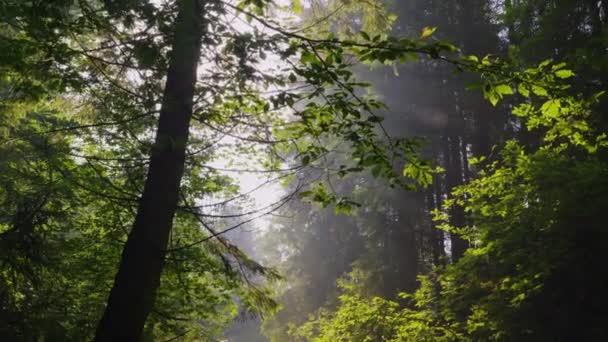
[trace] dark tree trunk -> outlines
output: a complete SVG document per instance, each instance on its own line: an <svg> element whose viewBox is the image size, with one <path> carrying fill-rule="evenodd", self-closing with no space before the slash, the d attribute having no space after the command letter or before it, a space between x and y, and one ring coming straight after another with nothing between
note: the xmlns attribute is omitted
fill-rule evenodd
<svg viewBox="0 0 608 342"><path fill-rule="evenodd" d="M418 247L418 241L416 237L415 226L416 228L415 219L412 213L403 207L399 213L398 224L393 235L394 250L392 263L398 265L395 271L397 280L395 288L396 292L411 292L415 291L417 287L418 265L419 260Z"/></svg>
<svg viewBox="0 0 608 342"><path fill-rule="evenodd" d="M449 137L446 137L444 142L446 169L446 182L448 193L448 197L452 197L451 192L455 186L461 185L463 181L462 174L463 171L462 166L460 144L460 138L457 136L453 136ZM468 247L468 243L457 234L451 233L450 236L452 261L455 262L462 256ZM449 210L450 218L450 225L457 227L462 227L465 223L465 217L463 208L459 206L454 206Z"/></svg>
<svg viewBox="0 0 608 342"><path fill-rule="evenodd" d="M441 211L443 202L443 175L439 174L433 177L433 185L426 190L426 201L427 205L426 212L430 221L429 243L431 252L433 266L440 265L445 261L444 231L438 228L436 223L433 221L431 213L436 209ZM445 165L442 160L441 147L441 142L439 138L433 141L431 153L432 159L437 161L441 165Z"/></svg>
<svg viewBox="0 0 608 342"><path fill-rule="evenodd" d="M178 14L175 25L175 33L154 147L151 152L149 170L135 220L122 254L121 263L102 318L96 332L96 341L138 341L148 315L153 308L156 292L159 286L169 236L178 202L178 195L185 162L185 151L188 138L190 120L192 113L197 67L200 54L203 25L202 20L202 4L197 0L179 0L178 5Z"/></svg>
<svg viewBox="0 0 608 342"><path fill-rule="evenodd" d="M433 261L433 265L443 265L445 260L444 230L438 229L434 221L431 224L432 229L431 238ZM433 186L428 192L430 212L435 209L441 210L442 205L443 203L442 198L443 194L441 190L441 177L436 176Z"/></svg>

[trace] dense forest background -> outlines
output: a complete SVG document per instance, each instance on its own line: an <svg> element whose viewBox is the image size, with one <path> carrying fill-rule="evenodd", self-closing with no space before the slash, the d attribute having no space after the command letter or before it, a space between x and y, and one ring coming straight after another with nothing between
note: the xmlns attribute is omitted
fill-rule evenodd
<svg viewBox="0 0 608 342"><path fill-rule="evenodd" d="M537 130L513 113L518 99L493 106L480 92L468 89L475 79L454 71L448 66L424 59L416 64L361 71L361 77L369 82L389 108L384 115L391 135L425 137L424 156L445 170L434 177L432 185L421 191L388 190L371 177L349 178L342 186L364 204L353 217L336 217L332 212L298 204L286 210L294 217L279 221L260 240L271 244L261 252L278 251L267 260L277 260L284 253L280 267L289 275L280 298L285 307L263 327L271 340L358 341L370 340L421 341L455 340L548 341L603 340L607 335L600 322L607 318L600 289L607 285L605 276L593 272L606 255L596 243L607 238L599 215L605 186L586 184L578 170L590 170L579 152L565 152L558 157L545 151L546 130ZM566 62L576 75L571 81L571 93L592 94L606 88L606 3L594 1L387 1L385 10L396 15L390 34L412 36L427 26L437 27L437 36L472 54L502 56L525 68L549 59ZM592 121L598 132L606 132L605 102L593 107ZM382 16L374 10L381 3L354 4L361 15ZM605 165L600 153L594 163L605 172ZM400 292L412 292L423 286L413 297L399 297ZM450 215L438 222L435 209ZM360 17L350 17L353 26L360 24ZM413 312L397 312L404 307ZM417 312L429 310L428 315Z"/></svg>
<svg viewBox="0 0 608 342"><path fill-rule="evenodd" d="M608 105L604 93L608 79L608 2L595 0L487 0L244 1L194 0L158 1L68 0L40 1L0 0L0 338L4 341L320 341L608 341L608 275L602 271L608 260L605 210L608 206Z"/></svg>

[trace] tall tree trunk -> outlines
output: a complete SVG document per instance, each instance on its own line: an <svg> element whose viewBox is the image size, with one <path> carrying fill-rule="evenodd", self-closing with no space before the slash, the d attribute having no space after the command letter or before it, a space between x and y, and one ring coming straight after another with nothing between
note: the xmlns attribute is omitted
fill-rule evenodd
<svg viewBox="0 0 608 342"><path fill-rule="evenodd" d="M431 240L433 260L433 265L444 265L445 257L444 231L438 228L435 222L431 220ZM441 184L442 180L440 176L436 176L433 186L428 191L429 212L435 209L442 210L442 199L443 193Z"/></svg>
<svg viewBox="0 0 608 342"><path fill-rule="evenodd" d="M463 181L462 174L463 171L462 166L460 144L460 140L459 136L444 137L445 141L444 144L446 164L446 182L448 193L448 198L451 198L451 191L457 186L461 185ZM451 233L450 236L452 261L455 262L460 258L468 247L468 243L457 234ZM454 206L449 210L450 218L450 224L456 227L462 227L465 223L464 209L458 206Z"/></svg>
<svg viewBox="0 0 608 342"><path fill-rule="evenodd" d="M418 248L420 239L417 239L416 232L416 226L419 219L412 207L418 203L423 202L421 198L413 200L411 196L418 196L413 193L403 193L401 206L396 208L398 217L392 232L391 243L392 241L392 249L391 264L395 265L394 274L395 279L393 296L400 292L411 292L415 291L417 287L417 283L419 256Z"/></svg>
<svg viewBox="0 0 608 342"><path fill-rule="evenodd" d="M103 316L97 328L95 341L138 341L148 315L153 307L156 293L158 289L169 237L177 205L181 179L184 171L185 153L189 132L189 126L193 108L193 99L203 31L202 14L203 3L199 0L178 0L178 14L175 25L174 38L154 147L151 152L149 170L135 220L122 254L120 266Z"/></svg>
<svg viewBox="0 0 608 342"><path fill-rule="evenodd" d="M442 210L443 188L443 175L438 174L433 177L433 185L426 190L426 204L427 202L426 214L430 223L430 228L429 241L432 258L432 265L434 266L442 264L445 258L444 231L438 228L432 217L432 212L437 209L438 210ZM445 166L445 164L442 160L441 147L441 138L437 139L433 139L431 153L432 159L437 161L441 165Z"/></svg>

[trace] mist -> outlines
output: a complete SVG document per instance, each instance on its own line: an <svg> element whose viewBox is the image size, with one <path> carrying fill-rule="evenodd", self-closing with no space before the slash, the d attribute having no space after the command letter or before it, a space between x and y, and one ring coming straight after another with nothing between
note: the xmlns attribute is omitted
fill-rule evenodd
<svg viewBox="0 0 608 342"><path fill-rule="evenodd" d="M419 150L430 165L445 170L434 176L433 184L426 188L408 189L390 188L385 181L364 173L330 181L332 190L352 197L360 206L348 215L299 200L292 201L260 229L250 232L234 232L230 237L264 264L280 269L284 277L276 286L281 309L275 317L268 318L264 328L279 341L288 341L286 325L303 323L320 307L335 307L340 290L338 283L343 277L353 280L367 295L394 298L401 292L412 292L418 287L417 276L431 271L433 266L453 262L463 255L470 242L436 228L431 212L441 208L453 188L468 181L473 173L467 160L474 155L485 155L497 144L512 136L514 132L507 121L508 109L492 107L480 91L466 89L475 80L472 75L457 72L451 67L428 57L395 66L357 65L357 78L372 85L367 94L385 103L388 109L380 113L384 119L382 125L391 138L420 138ZM490 1L450 2L430 1L400 1L388 4L388 10L397 16L390 35L417 37L425 27L436 27L436 38L451 42L465 53L483 56L487 54L500 55L505 53L506 43L499 34L506 28L500 23L497 5ZM225 336L231 341L265 341L259 332L260 319L253 319L257 324L248 321L236 323ZM454 209L452 213L453 225L465 225L466 215L462 209ZM353 29L361 28L362 16L383 14L372 12L358 12L358 17L351 17ZM337 151L319 169L335 166L342 155Z"/></svg>

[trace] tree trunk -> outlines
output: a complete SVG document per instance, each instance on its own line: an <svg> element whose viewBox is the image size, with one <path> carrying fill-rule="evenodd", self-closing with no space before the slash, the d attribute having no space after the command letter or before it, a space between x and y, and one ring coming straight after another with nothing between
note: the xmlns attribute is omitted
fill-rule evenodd
<svg viewBox="0 0 608 342"><path fill-rule="evenodd" d="M460 145L460 138L457 136L453 136L449 137L445 137L444 144L446 164L446 181L448 193L448 198L452 198L451 191L457 186L461 185L463 181L462 176L463 171L462 166ZM464 253L468 247L468 243L457 234L450 233L451 253L452 262L456 262ZM455 205L449 210L450 218L450 225L457 227L463 227L465 223L465 217L463 208Z"/></svg>
<svg viewBox="0 0 608 342"><path fill-rule="evenodd" d="M433 262L434 265L443 265L445 261L445 235L443 230L439 229L434 221L431 221L433 231L432 238ZM429 190L429 194L431 199L429 206L429 212L435 209L442 211L444 191L444 175L435 175L433 185ZM434 140L432 151L433 158L447 168L447 165L444 157L442 162L441 153L441 140Z"/></svg>
<svg viewBox="0 0 608 342"><path fill-rule="evenodd" d="M433 265L443 265L445 260L444 231L438 228L434 221L431 221L431 234L430 238L432 251ZM434 184L427 192L428 201L428 209L429 213L435 209L442 210L442 199L443 193L441 190L441 177L435 175ZM434 155L439 156L436 152Z"/></svg>
<svg viewBox="0 0 608 342"><path fill-rule="evenodd" d="M388 229L390 229L389 249L390 253L389 262L392 267L393 280L390 296L394 296L400 292L412 292L416 290L417 286L419 255L418 249L419 241L416 236L416 224L419 217L416 210L412 210L416 205L423 201L423 199L411 197L418 196L414 193L402 192L400 204L395 208L397 216L397 221L391 223Z"/></svg>
<svg viewBox="0 0 608 342"><path fill-rule="evenodd" d="M189 126L193 108L193 99L204 24L201 21L203 4L197 0L178 0L178 14L175 24L174 38L154 147L152 147L149 170L135 220L122 254L120 266L103 316L97 328L95 341L139 341L146 319L154 305L156 290L158 289L169 237L177 205L181 179L184 171L185 153L189 132Z"/></svg>

